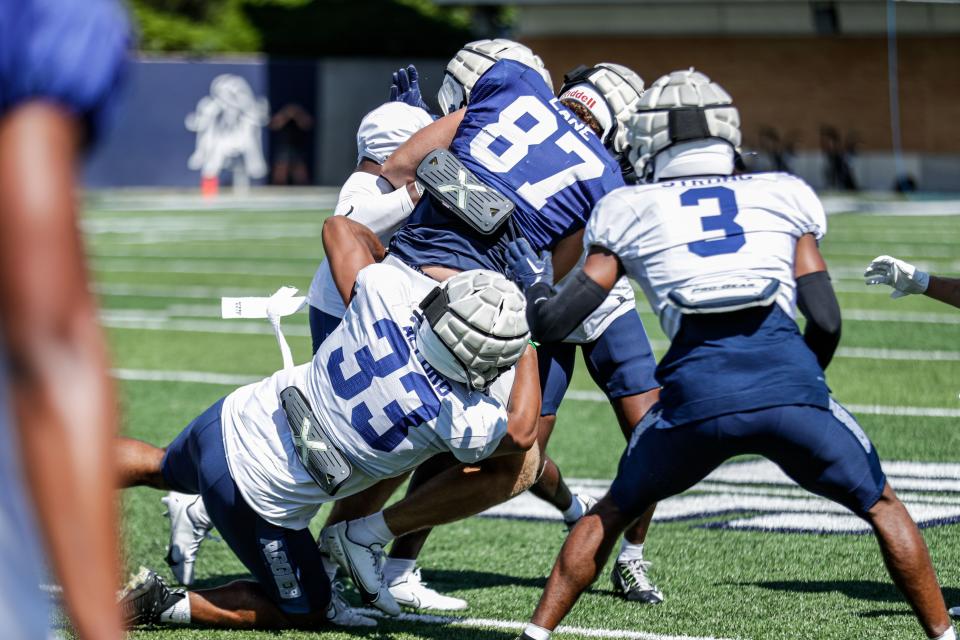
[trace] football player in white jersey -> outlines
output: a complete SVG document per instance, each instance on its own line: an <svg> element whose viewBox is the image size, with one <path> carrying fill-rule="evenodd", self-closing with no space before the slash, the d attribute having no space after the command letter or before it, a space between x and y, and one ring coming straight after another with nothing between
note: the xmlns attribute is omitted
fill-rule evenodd
<svg viewBox="0 0 960 640"><path fill-rule="evenodd" d="M383 258L383 247L371 230L340 215L325 221L323 235L325 249L337 244L339 251L331 254L331 271L347 309L343 320L308 363L279 371L263 381L240 388L205 410L165 450L130 438L117 441L122 486L144 485L202 495L211 519L225 541L256 578L202 591L171 591L154 572L143 571L121 600L129 624L157 623L188 624L236 628L277 628L314 626L331 616L330 584L320 565L320 552L307 527L320 505L358 492L385 478L401 475L437 453L448 452L465 463L524 450L534 442L539 399L535 353L528 347L523 296L501 275L480 270L468 271L426 292L414 289L401 271L375 261ZM393 615L400 609L386 587L354 575L365 601ZM487 391L498 378L511 378L515 365L519 374L507 398ZM327 541L336 555L338 540Z"/></svg>
<svg viewBox="0 0 960 640"><path fill-rule="evenodd" d="M928 638L956 639L925 544L910 516L887 482L875 449L852 415L830 397L824 373L839 340L839 308L816 242L826 233L826 216L815 194L804 182L788 174L734 175L735 153L740 141L739 117L728 94L702 74L689 69L662 77L648 89L630 128L637 173L651 184L617 189L598 203L583 239L590 253L574 285L558 293L542 278L549 265L521 243L514 245L512 264L526 289L529 322L534 337L567 335L625 272L639 283L673 343L656 370L663 387L659 402L636 428L608 494L574 528L561 551L535 613L520 637L546 640L600 571L619 532L652 503L690 488L728 458L741 454L760 454L776 462L798 485L842 504L872 525L892 578L912 606ZM797 306L809 320L804 335L799 332L794 316Z"/></svg>

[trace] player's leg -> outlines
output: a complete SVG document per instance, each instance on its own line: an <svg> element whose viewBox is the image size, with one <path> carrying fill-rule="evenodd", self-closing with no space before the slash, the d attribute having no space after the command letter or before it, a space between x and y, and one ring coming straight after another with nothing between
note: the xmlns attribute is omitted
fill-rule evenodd
<svg viewBox="0 0 960 640"><path fill-rule="evenodd" d="M123 437L117 437L114 444L114 454L117 467L118 487L123 488L138 486L148 486L158 489L166 489L167 487L160 472L165 450L145 442L131 438Z"/></svg>
<svg viewBox="0 0 960 640"><path fill-rule="evenodd" d="M384 510L362 519L345 522L326 528L321 534L328 549L333 553L341 567L346 568L360 591L376 606L377 594L386 589L385 579L378 559L379 551L396 537L473 516L526 490L532 485L539 468L539 451L536 446L522 454L506 455L487 459L476 465L460 465L448 469L434 476L403 499Z"/></svg>
<svg viewBox="0 0 960 640"><path fill-rule="evenodd" d="M716 428L711 421L672 427L661 421L658 414L652 413L638 425L627 449L621 459L616 477L608 493L571 531L557 559L532 619L532 624L541 629L533 631L539 637L555 628L573 607L582 592L591 585L602 570L619 534L652 504L663 498L679 493L694 485L728 457L729 453L723 445L715 441Z"/></svg>
<svg viewBox="0 0 960 640"><path fill-rule="evenodd" d="M803 488L842 504L872 525L890 575L913 609L928 637L939 637L951 628L942 594L923 539L915 523L887 483L875 448L853 416L832 399L830 410L809 406L787 406L755 413L768 415L767 424L748 435L751 425L746 423L741 431L756 442L755 450L775 462Z"/></svg>
<svg viewBox="0 0 960 640"><path fill-rule="evenodd" d="M323 342L333 331L340 323L342 319L322 311L308 304L308 318L311 335L312 349L312 353L315 354Z"/></svg>
<svg viewBox="0 0 960 640"><path fill-rule="evenodd" d="M429 527L400 536L393 543L389 554L385 561L383 571L390 592L400 605L422 610L462 610L467 608L468 604L466 600L444 595L428 587L422 578L420 570L417 566L417 559L433 528ZM461 465L452 454L441 454L431 458L415 470L407 489L407 495L416 492L432 478L445 471Z"/></svg>
<svg viewBox="0 0 960 640"><path fill-rule="evenodd" d="M256 578L256 582L239 581L220 587L186 593L171 592L152 571L142 576L121 601L130 624L154 623L189 624L235 628L270 628L312 626L325 620L330 600L330 584L319 570L320 554L308 529L290 530L266 522L248 506L229 472L223 445L220 415L222 401L215 404L191 424L168 448L160 470L167 484L177 491L202 494L211 519L228 545Z"/></svg>
<svg viewBox="0 0 960 640"><path fill-rule="evenodd" d="M595 383L605 392L613 408L622 432L628 441L633 430L659 398L659 386L654 376L656 363L639 314L634 309L613 321L596 341L583 345L582 350L587 369ZM655 509L655 504L649 507L625 532L611 578L615 591L628 600L649 604L659 604L664 596L648 576L649 562L644 559L644 543Z"/></svg>

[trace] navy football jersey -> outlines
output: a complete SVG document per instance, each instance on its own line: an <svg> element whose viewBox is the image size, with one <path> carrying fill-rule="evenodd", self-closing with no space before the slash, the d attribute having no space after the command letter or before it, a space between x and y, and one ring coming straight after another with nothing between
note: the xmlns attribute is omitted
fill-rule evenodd
<svg viewBox="0 0 960 640"><path fill-rule="evenodd" d="M0 116L18 104L36 99L57 103L85 121L88 144L95 141L115 105L117 92L128 58L127 52L132 40L130 28L124 8L115 0L0 0Z"/></svg>
<svg viewBox="0 0 960 640"><path fill-rule="evenodd" d="M430 197L423 198L409 219L392 240L389 251L412 266L437 265L460 269L485 268L503 271L502 251L507 241L523 235L536 250L552 249L561 239L583 228L594 206L603 195L624 184L619 167L590 128L560 103L538 72L514 60L501 60L491 67L475 84L468 109L449 149L482 182L496 188L517 205L511 219L492 235L482 236Z"/></svg>

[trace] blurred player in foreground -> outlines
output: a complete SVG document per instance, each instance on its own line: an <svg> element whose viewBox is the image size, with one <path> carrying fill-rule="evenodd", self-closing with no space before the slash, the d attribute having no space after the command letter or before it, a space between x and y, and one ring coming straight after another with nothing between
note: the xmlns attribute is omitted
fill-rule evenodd
<svg viewBox="0 0 960 640"><path fill-rule="evenodd" d="M53 573L63 587L64 606L80 639L120 639L124 632L114 597L120 574L111 443L117 427L117 406L95 302L90 294L77 217L76 187L79 158L96 140L105 124L127 56L130 29L123 10L111 0L72 1L33 0L0 3L0 320L4 366L0 422L0 618L3 637L29 640L50 638L49 597L39 589L45 575L44 547Z"/></svg>
<svg viewBox="0 0 960 640"><path fill-rule="evenodd" d="M396 268L375 262L383 257L383 247L371 230L341 215L325 221L323 236L337 288L347 308L343 319L308 364L285 368L265 380L238 389L210 407L183 430L165 450L133 439L119 439L120 478L123 486L147 485L202 496L213 525L255 578L194 592L170 591L156 574L146 569L121 601L130 624L161 623L243 628L313 627L335 616L338 601L331 599L330 584L321 566L320 551L307 526L322 504L369 488L382 479L399 476L439 453L448 452L466 464L528 448L534 440L539 399L535 354L528 345L523 298L515 286L499 274L474 269L427 290L413 288ZM371 582L352 574L364 601L394 615L401 610L380 579ZM486 392L498 378L511 379L515 364L519 370L515 386L505 385L509 397ZM327 534L324 546L340 562L346 540ZM372 530L386 528L382 520Z"/></svg>
<svg viewBox="0 0 960 640"><path fill-rule="evenodd" d="M891 297L895 299L913 294L920 294L956 307L960 308L960 278L950 278L933 275L918 269L913 265L890 256L879 256L873 260L864 273L866 285L886 284L894 288Z"/></svg>
<svg viewBox="0 0 960 640"><path fill-rule="evenodd" d="M693 70L665 75L647 90L630 128L638 175L651 184L617 190L600 201L589 222L584 241L589 251L579 286L558 293L549 283L549 264L522 242L511 244L511 266L526 290L529 321L534 338L564 335L599 303L623 272L638 281L673 343L656 370L663 387L660 401L635 430L608 494L575 526L560 553L534 615L521 638L546 640L601 570L620 531L651 504L692 487L731 456L757 453L777 463L798 485L845 506L872 525L891 577L906 597L928 638L956 639L924 541L912 519L887 482L874 446L851 414L829 396L824 374L839 341L840 310L816 242L826 233L826 217L818 198L804 182L786 173L734 175L735 153L740 141L739 116L725 90ZM808 319L807 329L802 337L793 316L797 305Z"/></svg>

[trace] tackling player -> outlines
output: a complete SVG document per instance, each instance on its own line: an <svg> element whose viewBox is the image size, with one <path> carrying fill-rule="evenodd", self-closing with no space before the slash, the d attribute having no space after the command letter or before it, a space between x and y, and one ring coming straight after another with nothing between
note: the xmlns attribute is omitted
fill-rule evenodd
<svg viewBox="0 0 960 640"><path fill-rule="evenodd" d="M660 401L635 430L610 491L574 528L562 549L531 621L521 637L546 640L600 571L619 532L652 503L690 488L728 458L742 454L760 454L774 461L802 487L840 503L872 525L891 576L913 608L929 638L955 639L923 537L885 479L875 448L851 414L831 398L823 376L839 340L839 308L816 242L826 233L826 217L819 201L808 185L788 174L734 175L735 153L740 141L739 116L725 91L693 69L663 76L647 91L630 129L638 175L653 184L619 189L602 200L589 222L584 241L589 253L577 286L558 292L540 277L546 266L522 241L513 247L519 259L511 261L526 289L529 322L535 338L564 336L601 301L624 272L639 282L672 342L656 373L663 386ZM797 305L809 321L802 337L793 318Z"/></svg>
<svg viewBox="0 0 960 640"><path fill-rule="evenodd" d="M0 618L3 638L39 640L53 637L49 597L39 589L49 567L63 588L63 603L78 638L119 640L124 633L114 597L119 577L118 538L113 490L114 470L110 446L117 427L117 401L109 375L105 341L98 323L96 303L89 289L75 193L79 159L100 137L111 113L131 42L129 23L120 5L110 0L0 2L0 333L2 368L0 390Z"/></svg>
<svg viewBox="0 0 960 640"><path fill-rule="evenodd" d="M414 288L396 268L373 263L384 255L382 246L371 230L342 216L327 219L322 236L335 281L348 311L309 363L280 371L267 379L236 390L201 414L164 450L129 438L118 442L122 486L144 485L202 495L214 526L256 579L204 590L172 592L154 572L144 571L121 600L130 624L163 623L242 628L312 627L332 616L329 582L320 568L320 552L307 527L321 504L359 492L384 478L401 475L437 453L448 451L464 463L520 451L532 445L539 402L534 351L528 348L523 299L516 287L497 273L471 270L427 291ZM365 601L393 615L400 609L386 587L357 581ZM496 379L511 377L514 364L520 373L508 399L485 392ZM336 555L340 546L335 538L326 541Z"/></svg>

